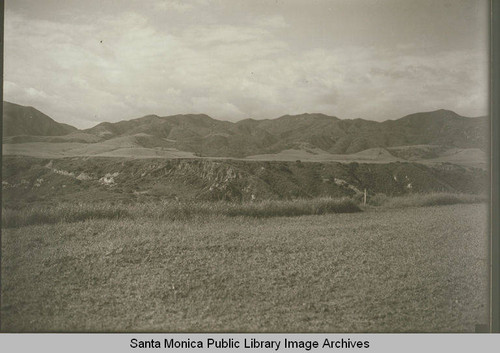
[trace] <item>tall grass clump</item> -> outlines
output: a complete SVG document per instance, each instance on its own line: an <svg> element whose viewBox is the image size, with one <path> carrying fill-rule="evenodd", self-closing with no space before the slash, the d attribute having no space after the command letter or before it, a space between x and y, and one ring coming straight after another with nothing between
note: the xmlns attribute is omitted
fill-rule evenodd
<svg viewBox="0 0 500 353"><path fill-rule="evenodd" d="M373 205L389 208L423 207L428 206L434 206L458 204L464 204L481 203L487 201L487 197L483 195L467 194L457 193L459 194L449 193L431 193L427 194L412 194L403 196L391 197L377 197Z"/></svg>
<svg viewBox="0 0 500 353"><path fill-rule="evenodd" d="M53 206L45 206L39 205L17 210L9 209L2 209L2 224L3 228L9 228L40 224L68 223L94 219L144 219L179 221L186 221L196 219L206 219L219 216L234 217L238 216L262 218L275 217L290 217L304 215L318 215L330 213L346 213L359 212L360 210L356 202L347 198L340 199L323 198L319 199L286 201L268 201L235 203L223 201L219 202L196 201L182 202L171 201L136 204L86 203L74 204L66 203Z"/></svg>
<svg viewBox="0 0 500 353"><path fill-rule="evenodd" d="M11 228L29 225L44 224L53 224L62 222L69 223L93 219L110 219L129 218L130 214L127 209L106 203L91 204L89 203L81 203L75 204L63 203L58 205L48 206L37 205L16 210L5 208L2 209L2 227L7 228Z"/></svg>
<svg viewBox="0 0 500 353"><path fill-rule="evenodd" d="M264 201L252 203L232 204L222 213L229 216L244 216L261 218L274 217L290 217L304 215L318 215L330 213L351 213L360 211L358 204L351 199L347 198L338 199L328 198L319 198L321 199L303 200L305 199L290 201Z"/></svg>

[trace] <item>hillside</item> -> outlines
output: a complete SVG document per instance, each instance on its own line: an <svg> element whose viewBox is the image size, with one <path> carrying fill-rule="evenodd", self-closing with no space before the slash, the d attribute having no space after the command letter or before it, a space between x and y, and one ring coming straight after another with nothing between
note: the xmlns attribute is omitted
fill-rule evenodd
<svg viewBox="0 0 500 353"><path fill-rule="evenodd" d="M32 107L23 106L16 104L3 101L3 136L18 136L22 135L41 136L56 136L65 135L78 131L75 127L65 124L56 122L51 118L43 113Z"/></svg>
<svg viewBox="0 0 500 353"><path fill-rule="evenodd" d="M467 118L450 111L444 110L409 115L397 120L378 122L360 119L348 120L322 114L285 115L279 118L262 120L246 119L235 123L217 120L203 114L190 114L167 116L148 115L141 118L114 123L104 122L83 131L67 125L58 123L34 108L4 102L4 154L10 154L52 157L73 156L144 156L169 158L171 150L182 156L243 158L273 160L288 160L292 158L310 160L372 160L382 162L402 160L435 159L443 157L442 161L447 162L447 151L457 149L475 149L479 153L467 151L462 156L484 155L487 150L488 117ZM64 154L53 155L51 151L58 149L52 143L65 143ZM452 157L460 162L465 159ZM471 161L466 161L465 165L471 165ZM81 143L90 145L82 148Z"/></svg>
<svg viewBox="0 0 500 353"><path fill-rule="evenodd" d="M187 114L162 117L151 115L136 119L114 123L103 123L84 131L89 134L93 134L102 138L111 139L118 137L141 134L165 140L153 146L163 147L167 141L169 147L174 147L179 150L192 152L202 156L220 156L241 157L258 152L277 142L276 138L266 131L253 127L247 128L242 124L216 120L206 115Z"/></svg>
<svg viewBox="0 0 500 353"><path fill-rule="evenodd" d="M412 114L397 120L381 122L386 131L390 131L395 142L390 143L389 147L405 145L418 145L425 144L445 146L450 146L460 148L479 148L485 151L488 141L489 120L485 117L475 118L469 118L461 116L451 111L441 110L432 112Z"/></svg>
<svg viewBox="0 0 500 353"><path fill-rule="evenodd" d="M365 187L370 197L376 194L399 195L439 191L448 192L483 193L488 190L487 171L448 164L429 166L413 163L362 164L354 163L283 162L227 160L181 159L166 159L88 158L72 158L48 159L24 157L3 157L3 201L7 206L27 202L53 202L73 200L85 201L106 200L139 201L164 199L187 200L229 200L233 201L310 198L326 196L336 197L351 196L360 196Z"/></svg>

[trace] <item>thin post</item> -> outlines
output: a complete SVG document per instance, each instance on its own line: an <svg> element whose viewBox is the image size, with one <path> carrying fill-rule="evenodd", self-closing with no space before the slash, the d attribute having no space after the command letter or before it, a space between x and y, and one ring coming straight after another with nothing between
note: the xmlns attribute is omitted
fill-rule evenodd
<svg viewBox="0 0 500 353"><path fill-rule="evenodd" d="M367 195L367 191L365 187L364 192L363 206L364 205L366 205Z"/></svg>

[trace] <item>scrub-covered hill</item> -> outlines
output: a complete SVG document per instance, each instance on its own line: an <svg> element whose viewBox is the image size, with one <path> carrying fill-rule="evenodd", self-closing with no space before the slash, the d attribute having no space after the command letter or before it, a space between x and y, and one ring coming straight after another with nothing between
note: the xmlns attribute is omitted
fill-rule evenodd
<svg viewBox="0 0 500 353"><path fill-rule="evenodd" d="M450 164L439 164L432 167L414 163L401 163L377 164L263 161L184 159L77 158L43 159L22 157L5 157L3 161L3 203L10 206L35 201L39 202L111 200L133 201L166 199L185 200L228 200L232 201L309 198L325 196L339 197L346 196L359 197L366 187L369 197L376 194L397 195L442 191L446 192L483 193L487 191L487 173L480 169L463 167Z"/></svg>

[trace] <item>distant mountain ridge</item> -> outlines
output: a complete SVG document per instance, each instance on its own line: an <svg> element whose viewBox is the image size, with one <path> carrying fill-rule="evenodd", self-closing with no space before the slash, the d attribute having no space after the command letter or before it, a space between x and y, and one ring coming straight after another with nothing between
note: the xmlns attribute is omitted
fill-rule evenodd
<svg viewBox="0 0 500 353"><path fill-rule="evenodd" d="M113 123L105 122L88 129L80 130L65 124L58 123L35 109L4 102L4 136L27 135L58 136L77 132L82 136L93 137L89 139L108 140L130 136L136 136L140 144L145 147L174 148L183 151L189 151L201 156L224 157L244 157L252 155L275 153L289 149L317 148L333 154L350 154L377 147L384 148L413 145L437 145L460 148L477 148L485 150L487 145L488 117L467 118L448 110L441 110L412 114L399 119L379 122L360 119L348 120L322 114L285 115L276 119L257 120L245 119L235 123L217 120L203 114L190 114L166 116L148 115L140 118ZM27 115L31 121L41 121L28 127Z"/></svg>

